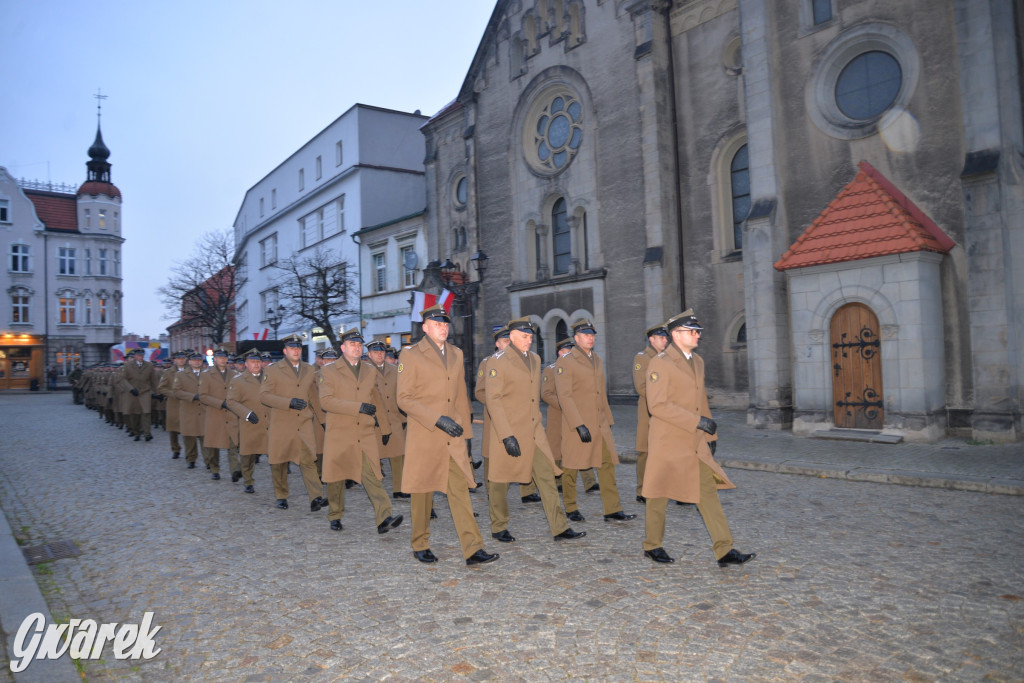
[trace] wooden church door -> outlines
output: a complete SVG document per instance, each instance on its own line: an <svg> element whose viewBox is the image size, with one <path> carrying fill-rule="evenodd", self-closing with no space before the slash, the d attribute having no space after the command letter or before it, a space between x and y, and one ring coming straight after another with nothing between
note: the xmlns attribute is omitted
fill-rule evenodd
<svg viewBox="0 0 1024 683"><path fill-rule="evenodd" d="M830 326L830 333L832 353L834 421L836 428L881 429L883 425L884 407L882 388L881 353L878 319L868 306L858 303L851 303L841 307L833 316Z"/></svg>

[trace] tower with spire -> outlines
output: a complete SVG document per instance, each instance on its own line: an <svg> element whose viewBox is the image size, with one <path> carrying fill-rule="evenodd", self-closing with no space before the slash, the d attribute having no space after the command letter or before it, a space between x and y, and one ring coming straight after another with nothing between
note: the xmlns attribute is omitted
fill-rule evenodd
<svg viewBox="0 0 1024 683"><path fill-rule="evenodd" d="M101 102L107 97L98 92L94 96L97 100L97 128L95 140L88 149L87 174L86 180L79 188L77 194L78 216L78 224L82 232L115 235L120 235L121 203L122 199L120 191L111 181L111 165L109 161L110 151L103 141L101 126Z"/></svg>

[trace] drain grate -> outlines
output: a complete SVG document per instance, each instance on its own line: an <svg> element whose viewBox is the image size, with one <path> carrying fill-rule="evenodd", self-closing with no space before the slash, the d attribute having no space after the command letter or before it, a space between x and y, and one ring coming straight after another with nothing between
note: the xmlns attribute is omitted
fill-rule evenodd
<svg viewBox="0 0 1024 683"><path fill-rule="evenodd" d="M48 544L37 546L22 548L23 553L28 564L33 565L52 560L69 558L78 556L82 553L72 541L59 541Z"/></svg>

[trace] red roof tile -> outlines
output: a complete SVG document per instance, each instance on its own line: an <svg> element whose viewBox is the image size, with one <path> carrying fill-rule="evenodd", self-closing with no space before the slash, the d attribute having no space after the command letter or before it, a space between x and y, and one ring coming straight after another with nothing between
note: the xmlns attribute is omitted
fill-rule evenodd
<svg viewBox="0 0 1024 683"><path fill-rule="evenodd" d="M956 243L887 179L866 161L861 161L856 176L835 198L774 265L780 271L808 266L851 261L884 255L923 251L947 253Z"/></svg>
<svg viewBox="0 0 1024 683"><path fill-rule="evenodd" d="M120 198L121 194L119 189L111 183L103 181L90 180L83 183L76 194L81 195L85 194L93 196L103 194L113 198L114 197Z"/></svg>
<svg viewBox="0 0 1024 683"><path fill-rule="evenodd" d="M77 215L77 201L74 195L50 192L30 190L24 190L25 195L33 202L38 217L43 223L46 229L73 232L78 232Z"/></svg>

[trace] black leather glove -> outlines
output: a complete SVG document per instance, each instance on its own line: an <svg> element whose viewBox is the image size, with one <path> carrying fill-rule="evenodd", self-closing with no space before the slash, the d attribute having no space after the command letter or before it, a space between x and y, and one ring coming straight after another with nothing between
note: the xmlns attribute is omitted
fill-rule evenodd
<svg viewBox="0 0 1024 683"><path fill-rule="evenodd" d="M363 414L370 416L374 416L376 412L376 406L372 404L366 403L365 402L361 404L359 411L362 415Z"/></svg>
<svg viewBox="0 0 1024 683"><path fill-rule="evenodd" d="M228 408L226 401L225 399L223 402L222 400L221 408L225 410L229 409Z"/></svg>
<svg viewBox="0 0 1024 683"><path fill-rule="evenodd" d="M709 441L708 444L712 455L714 456L716 452L717 445L717 441Z"/></svg>
<svg viewBox="0 0 1024 683"><path fill-rule="evenodd" d="M159 401L164 399L166 397L162 394L153 394L153 398L154 398Z"/></svg>
<svg viewBox="0 0 1024 683"><path fill-rule="evenodd" d="M714 435L717 430L717 425L714 420L703 416L701 416L698 424L697 429L704 431L710 435Z"/></svg>
<svg viewBox="0 0 1024 683"><path fill-rule="evenodd" d="M521 453L521 450L515 435L503 439L503 443L506 451L511 457L520 457Z"/></svg>
<svg viewBox="0 0 1024 683"><path fill-rule="evenodd" d="M289 408L296 410L301 410L305 408L307 404L303 399L296 398L292 398L289 404Z"/></svg>
<svg viewBox="0 0 1024 683"><path fill-rule="evenodd" d="M200 398L198 392L196 395L195 393L192 400L194 401L198 401L199 399Z"/></svg>
<svg viewBox="0 0 1024 683"><path fill-rule="evenodd" d="M453 437L460 437L463 433L463 428L448 416L442 415L435 424L435 426Z"/></svg>
<svg viewBox="0 0 1024 683"><path fill-rule="evenodd" d="M579 437L583 443L591 443L592 439L591 433L588 428L584 425L580 425L575 428L579 436Z"/></svg>
<svg viewBox="0 0 1024 683"><path fill-rule="evenodd" d="M382 435L382 445L387 445L390 439L391 434L386 434Z"/></svg>
<svg viewBox="0 0 1024 683"><path fill-rule="evenodd" d="M246 417L247 421L252 424L259 424L259 418L254 412L250 411Z"/></svg>
<svg viewBox="0 0 1024 683"><path fill-rule="evenodd" d="M130 393L134 396L139 396L140 391L139 393L138 389L134 388L133 387L130 391Z"/></svg>

